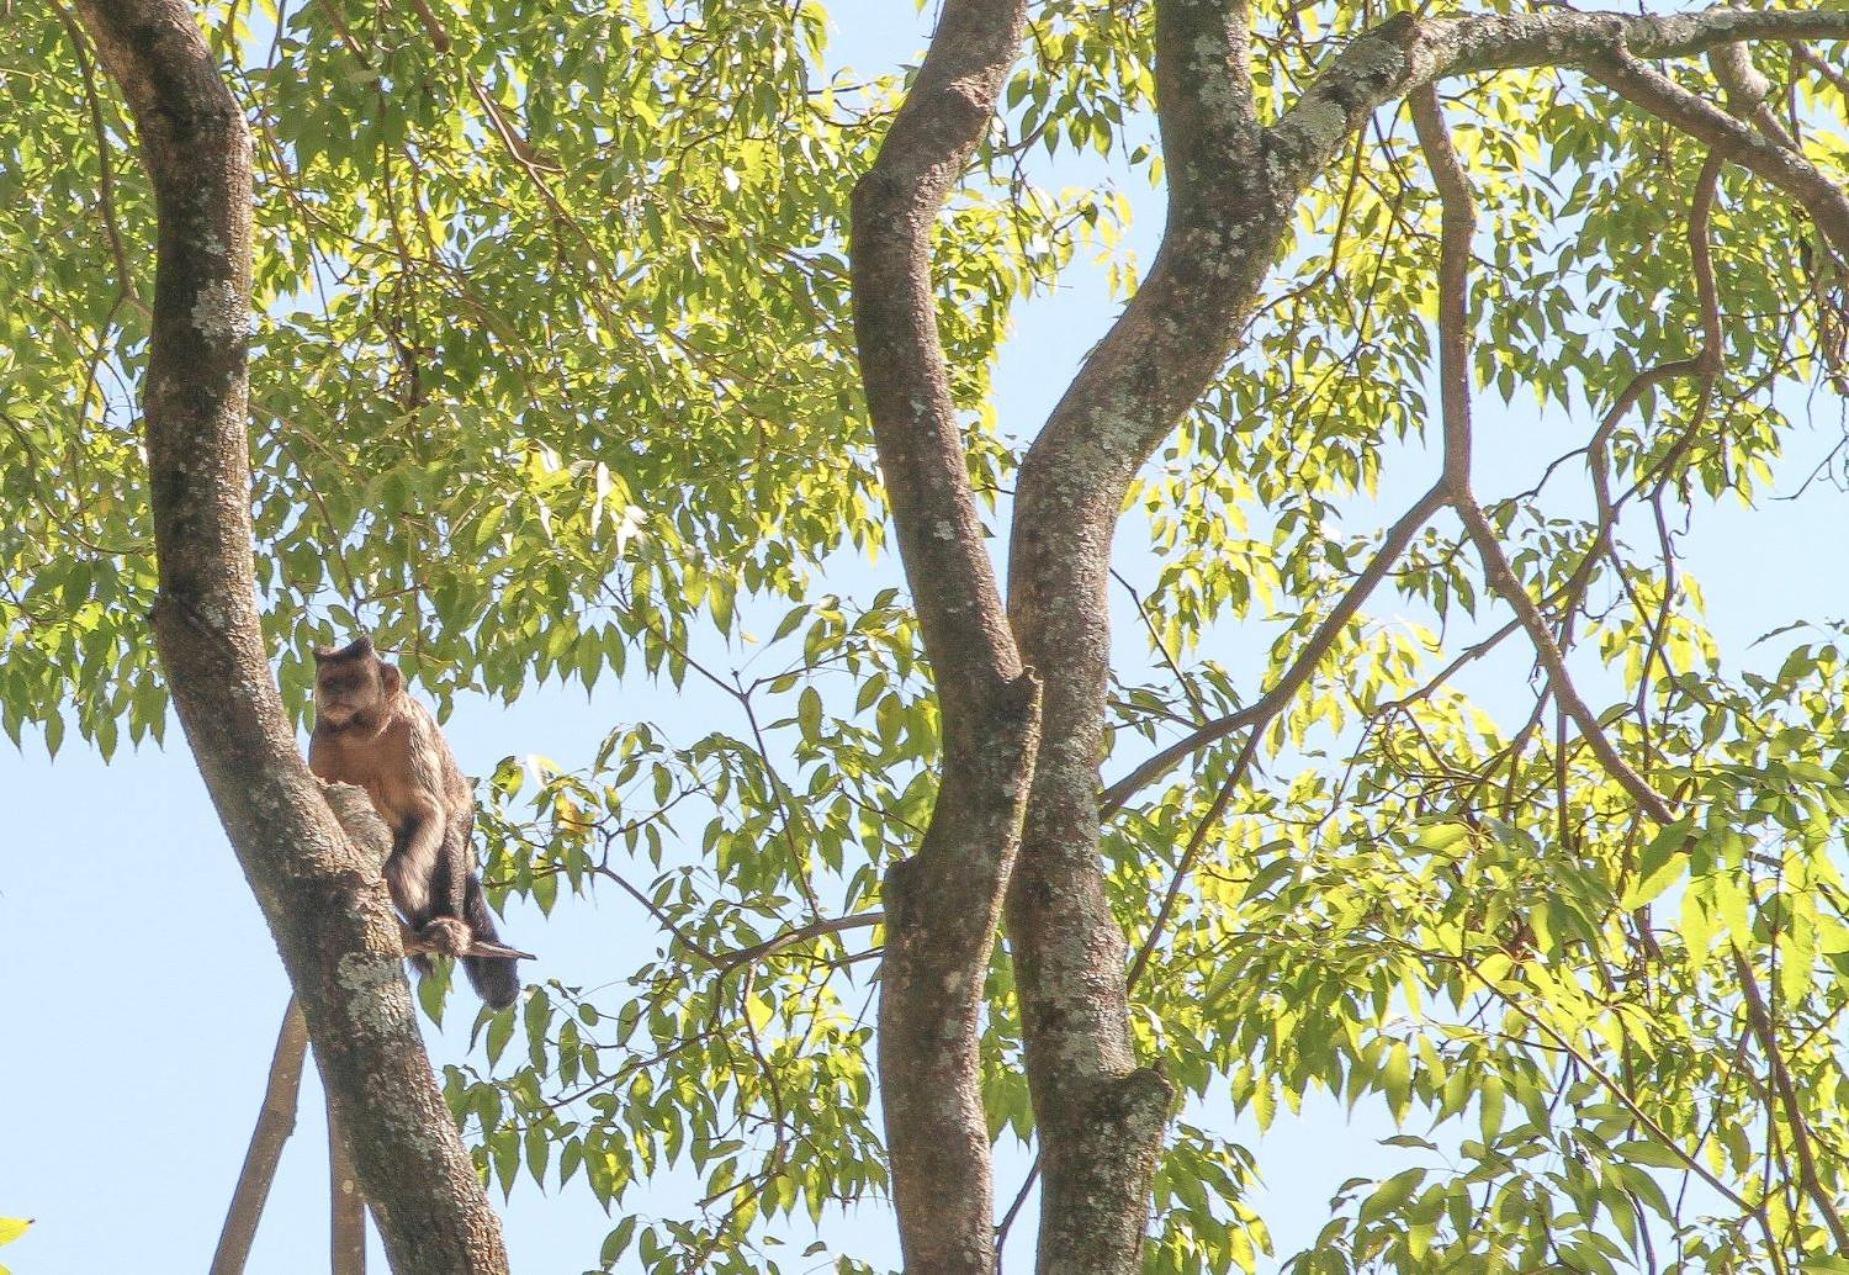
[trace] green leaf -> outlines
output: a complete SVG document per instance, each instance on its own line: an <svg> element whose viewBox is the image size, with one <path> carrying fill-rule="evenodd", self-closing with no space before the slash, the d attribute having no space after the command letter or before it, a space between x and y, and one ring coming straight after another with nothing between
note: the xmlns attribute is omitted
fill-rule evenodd
<svg viewBox="0 0 1849 1275"><path fill-rule="evenodd" d="M812 685L802 690L798 703L798 719L802 735L806 743L819 742L823 709L820 695Z"/></svg>
<svg viewBox="0 0 1849 1275"><path fill-rule="evenodd" d="M1364 1225L1396 1212L1408 1201L1424 1179L1427 1171L1422 1168L1411 1168L1394 1175L1381 1183L1362 1205L1359 1216L1360 1220Z"/></svg>
<svg viewBox="0 0 1849 1275"><path fill-rule="evenodd" d="M1682 876L1686 868L1686 860L1682 851L1686 848L1691 820L1682 819L1663 827L1645 848L1639 859L1638 879L1625 894L1620 906L1627 910L1636 910L1652 902Z"/></svg>
<svg viewBox="0 0 1849 1275"><path fill-rule="evenodd" d="M1687 1160L1675 1150L1658 1142L1642 1140L1624 1142L1613 1148L1614 1152L1630 1162L1660 1168L1679 1169L1687 1167Z"/></svg>

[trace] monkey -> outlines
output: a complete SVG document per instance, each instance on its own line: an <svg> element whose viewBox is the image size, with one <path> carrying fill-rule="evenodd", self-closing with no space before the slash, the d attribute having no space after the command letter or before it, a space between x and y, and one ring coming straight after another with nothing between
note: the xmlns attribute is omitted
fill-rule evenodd
<svg viewBox="0 0 1849 1275"><path fill-rule="evenodd" d="M314 650L316 719L309 747L310 772L323 780L363 786L394 840L383 869L391 899L413 931L439 953L459 958L472 986L487 1005L499 1010L515 1002L520 988L516 958L464 955L475 941L500 942L475 866L471 836L475 813L473 792L432 714L406 691L401 670L378 656L369 637L361 636L343 648ZM421 974L430 973L429 956L411 958Z"/></svg>

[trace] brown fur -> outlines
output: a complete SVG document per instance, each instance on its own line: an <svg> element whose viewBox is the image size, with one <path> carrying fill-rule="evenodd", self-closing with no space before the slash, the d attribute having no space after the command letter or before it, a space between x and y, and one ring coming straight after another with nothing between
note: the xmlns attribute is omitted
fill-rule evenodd
<svg viewBox="0 0 1849 1275"><path fill-rule="evenodd" d="M324 780L362 786L393 835L393 849L383 869L393 901L418 934L446 955L461 955L472 938L498 941L475 871L471 837L474 815L473 791L429 710L405 693L401 671L379 657L364 636L343 649L315 651L317 718L309 749L310 771ZM510 1003L519 990L514 961L502 958L465 958L465 967L482 998L497 1007Z"/></svg>

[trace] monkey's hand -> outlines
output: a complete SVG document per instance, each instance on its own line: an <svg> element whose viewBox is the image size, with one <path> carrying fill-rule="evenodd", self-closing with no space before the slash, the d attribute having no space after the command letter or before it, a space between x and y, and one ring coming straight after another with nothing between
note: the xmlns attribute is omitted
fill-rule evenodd
<svg viewBox="0 0 1849 1275"><path fill-rule="evenodd" d="M538 958L533 954L498 942L484 941L474 938L463 922L454 918L435 918L419 931L400 921L401 937L406 956L429 955L461 956L534 960ZM461 947L455 947L460 936Z"/></svg>
<svg viewBox="0 0 1849 1275"><path fill-rule="evenodd" d="M461 957L470 951L473 941L471 931L466 923L455 917L436 917L426 923L417 934L421 944L427 952L450 957Z"/></svg>

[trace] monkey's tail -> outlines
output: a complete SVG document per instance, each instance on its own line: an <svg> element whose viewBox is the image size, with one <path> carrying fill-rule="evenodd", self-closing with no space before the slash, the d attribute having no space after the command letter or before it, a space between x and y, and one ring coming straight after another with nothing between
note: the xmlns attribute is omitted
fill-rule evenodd
<svg viewBox="0 0 1849 1275"><path fill-rule="evenodd" d="M520 988L516 959L499 957L464 957L461 962L472 987L485 1003L496 1009L507 1008L517 999ZM479 878L471 873L467 884L464 903L467 923L477 940L499 943L500 939Z"/></svg>

